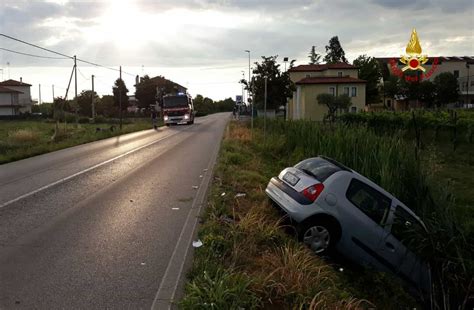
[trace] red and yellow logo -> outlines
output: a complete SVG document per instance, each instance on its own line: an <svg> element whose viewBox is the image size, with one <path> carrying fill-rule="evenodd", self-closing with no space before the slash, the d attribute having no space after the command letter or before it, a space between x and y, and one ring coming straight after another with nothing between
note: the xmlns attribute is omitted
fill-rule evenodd
<svg viewBox="0 0 474 310"><path fill-rule="evenodd" d="M416 30L417 29L413 29L409 42L406 48L406 55L402 55L400 59L401 62L406 65L406 66L401 69L404 73L407 70L419 70L424 72L426 71L423 65L428 61L428 57L426 55L422 55L422 50Z"/></svg>
<svg viewBox="0 0 474 310"><path fill-rule="evenodd" d="M422 50L416 30L417 29L413 29L410 39L406 48L406 54L402 55L400 59L391 59L389 62L391 68L392 74L404 79L409 82L418 82L424 79L429 79L437 68L439 63L438 58L432 58L430 63L431 69L427 72L424 66L429 60L428 56L422 54ZM400 69L398 67L398 60L405 66ZM417 74L404 74L407 71L412 71Z"/></svg>

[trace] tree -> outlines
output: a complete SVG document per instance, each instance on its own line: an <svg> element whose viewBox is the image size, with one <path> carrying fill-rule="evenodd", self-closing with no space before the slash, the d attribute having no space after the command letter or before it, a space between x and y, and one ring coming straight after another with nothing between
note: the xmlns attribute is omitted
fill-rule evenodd
<svg viewBox="0 0 474 310"><path fill-rule="evenodd" d="M128 94L127 96L128 90L123 80L119 78L115 82L113 87L114 105L119 108L120 106L120 101L119 99L121 94L121 103L122 111L126 110L128 106ZM121 93L120 92L121 89Z"/></svg>
<svg viewBox="0 0 474 310"><path fill-rule="evenodd" d="M156 105L156 94L157 94L155 85L148 75L145 75L141 80L136 86L136 90L135 95L138 101L138 106L141 108L149 108L151 104L152 105Z"/></svg>
<svg viewBox="0 0 474 310"><path fill-rule="evenodd" d="M400 95L400 87L399 82L400 84L400 80L397 76L393 75L390 75L386 81L384 81L384 94L386 97L393 98L399 95Z"/></svg>
<svg viewBox="0 0 474 310"><path fill-rule="evenodd" d="M265 87L265 77L267 77L267 109L276 109L280 106L286 104L287 98L291 97L295 88L289 77L289 73L287 72L282 73L280 70L280 66L277 62L278 56L272 56L268 57L262 56L262 63L255 62L256 67L253 71L252 81L250 83L250 89L253 95L254 103L256 107L261 109L264 105ZM245 84L248 90L249 88L248 82L244 80L240 81ZM290 63L290 69L294 64L294 59Z"/></svg>
<svg viewBox="0 0 474 310"><path fill-rule="evenodd" d="M434 80L434 84L436 89L436 101L438 106L445 105L449 103L452 103L457 101L459 97L459 86L457 80L454 75L450 72L443 72L436 76Z"/></svg>
<svg viewBox="0 0 474 310"><path fill-rule="evenodd" d="M426 107L427 107L431 108L434 104L436 97L436 88L435 84L430 81L426 80L422 82L421 82L419 86L419 92L420 100L421 100L425 103Z"/></svg>
<svg viewBox="0 0 474 310"><path fill-rule="evenodd" d="M339 41L338 36L334 36L329 40L329 44L325 47L327 55L324 57L324 61L329 64L342 62L347 63L348 63L347 59L345 57L345 53Z"/></svg>
<svg viewBox="0 0 474 310"><path fill-rule="evenodd" d="M90 117L92 116L92 95L94 98L94 102L97 102L98 96L96 92L92 92L91 90L84 90L78 95L77 100L79 108L79 114L82 115Z"/></svg>
<svg viewBox="0 0 474 310"><path fill-rule="evenodd" d="M106 117L110 117L116 115L118 110L119 109L115 107L114 102L114 96L108 95L104 95L98 102L96 106L96 111L97 115L101 115Z"/></svg>
<svg viewBox="0 0 474 310"><path fill-rule="evenodd" d="M316 52L315 46L312 46L310 53L308 57L310 60L309 64L315 65L313 64L319 64L321 59L322 55L321 55L317 53Z"/></svg>
<svg viewBox="0 0 474 310"><path fill-rule="evenodd" d="M382 77L382 73L378 61L374 57L370 57L366 55L361 55L353 61L353 65L359 68L359 78L367 81L366 88L366 104L378 103L380 101L379 88L378 89L380 78Z"/></svg>
<svg viewBox="0 0 474 310"><path fill-rule="evenodd" d="M330 94L325 93L317 95L317 99L318 103L326 105L328 108L328 113L325 118L325 119L331 121L329 122L334 122L336 113L338 109L342 110L346 110L351 104L351 99L347 94L343 94L336 97Z"/></svg>

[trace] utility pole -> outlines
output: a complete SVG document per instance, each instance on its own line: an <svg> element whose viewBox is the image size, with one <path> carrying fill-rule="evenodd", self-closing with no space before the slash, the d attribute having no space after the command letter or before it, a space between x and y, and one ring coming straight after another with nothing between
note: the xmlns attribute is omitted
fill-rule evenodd
<svg viewBox="0 0 474 310"><path fill-rule="evenodd" d="M245 104L244 93L244 85L242 82L242 105ZM242 75L242 80L245 80L245 72L243 71L241 71ZM239 107L239 111L240 113L240 108L242 107Z"/></svg>
<svg viewBox="0 0 474 310"><path fill-rule="evenodd" d="M266 125L267 109L266 110L267 104L267 84L268 78L269 77L265 76L265 81L264 98L264 144L266 140Z"/></svg>
<svg viewBox="0 0 474 310"><path fill-rule="evenodd" d="M470 70L470 65L467 61L466 66L468 70L467 79L467 88L466 103L466 107L469 107L470 102L469 99L469 90L470 84L469 86L470 79L470 75L469 68Z"/></svg>
<svg viewBox="0 0 474 310"><path fill-rule="evenodd" d="M91 76L92 85L91 102L92 114L92 118L95 119L95 109L94 98L95 100L94 91L94 75Z"/></svg>
<svg viewBox="0 0 474 310"><path fill-rule="evenodd" d="M119 100L120 118L120 130L122 130L122 97L122 70L121 65L119 69L120 75L118 89L119 87Z"/></svg>
<svg viewBox="0 0 474 310"><path fill-rule="evenodd" d="M246 50L244 51L248 53L248 80L248 98L251 98L250 93L251 95L251 91L250 84L252 79L251 75L250 64L250 55L251 51L250 50ZM253 93L252 93L251 108L251 128L253 132L254 122L254 110Z"/></svg>
<svg viewBox="0 0 474 310"><path fill-rule="evenodd" d="M41 104L41 84L39 84L39 99L38 104Z"/></svg>
<svg viewBox="0 0 474 310"><path fill-rule="evenodd" d="M78 126L78 107L77 90L77 68L76 55L74 55L74 63L75 81L75 100L74 98L75 104L75 112L76 126Z"/></svg>
<svg viewBox="0 0 474 310"><path fill-rule="evenodd" d="M54 93L54 83L52 86L52 90L53 104L54 102L54 96L55 98Z"/></svg>

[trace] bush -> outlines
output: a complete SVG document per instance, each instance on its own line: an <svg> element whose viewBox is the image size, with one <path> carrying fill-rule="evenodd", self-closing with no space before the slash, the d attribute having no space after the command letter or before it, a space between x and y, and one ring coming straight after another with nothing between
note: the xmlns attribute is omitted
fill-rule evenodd
<svg viewBox="0 0 474 310"><path fill-rule="evenodd" d="M81 117L78 119L78 123L84 124L89 123L90 123L90 119L87 117Z"/></svg>
<svg viewBox="0 0 474 310"><path fill-rule="evenodd" d="M8 138L12 144L31 144L37 141L38 139L38 134L34 131L30 129L17 129L19 130L12 131L8 133Z"/></svg>

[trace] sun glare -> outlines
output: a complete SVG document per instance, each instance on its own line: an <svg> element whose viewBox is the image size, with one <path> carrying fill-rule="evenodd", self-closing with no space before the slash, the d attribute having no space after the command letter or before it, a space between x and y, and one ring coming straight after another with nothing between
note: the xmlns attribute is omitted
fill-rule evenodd
<svg viewBox="0 0 474 310"><path fill-rule="evenodd" d="M220 29L241 27L252 22L253 16L243 17L233 13L229 13L211 10L205 10L195 11L188 9L181 8L168 10L154 13L144 12L132 1L117 1L111 3L105 10L103 15L95 20L97 24L91 27L87 30L87 37L94 42L106 42L110 41L127 49L132 49L144 45L149 42L157 42L172 41L178 39L188 38L192 40L197 31L205 32L210 29L217 31Z"/></svg>

